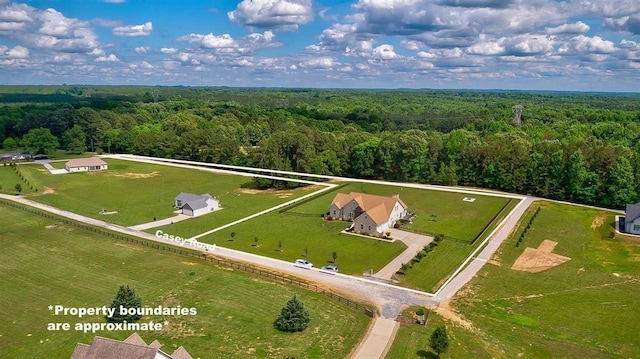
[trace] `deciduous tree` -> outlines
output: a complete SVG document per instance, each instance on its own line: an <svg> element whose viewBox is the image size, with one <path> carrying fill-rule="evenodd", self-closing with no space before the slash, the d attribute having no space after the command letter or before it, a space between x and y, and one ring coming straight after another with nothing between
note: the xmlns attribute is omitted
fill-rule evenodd
<svg viewBox="0 0 640 359"><path fill-rule="evenodd" d="M445 353L448 349L449 346L448 337L445 326L440 326L435 329L430 338L429 345L437 354L439 358L441 353Z"/></svg>

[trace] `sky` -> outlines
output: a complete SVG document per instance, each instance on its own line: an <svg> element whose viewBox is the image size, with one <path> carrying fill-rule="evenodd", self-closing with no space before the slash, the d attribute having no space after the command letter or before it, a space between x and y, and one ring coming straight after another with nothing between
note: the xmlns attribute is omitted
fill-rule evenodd
<svg viewBox="0 0 640 359"><path fill-rule="evenodd" d="M240 1L168 0L0 0L0 84L83 84L349 88L441 88L640 92L640 0L335 0L244 0Z"/></svg>

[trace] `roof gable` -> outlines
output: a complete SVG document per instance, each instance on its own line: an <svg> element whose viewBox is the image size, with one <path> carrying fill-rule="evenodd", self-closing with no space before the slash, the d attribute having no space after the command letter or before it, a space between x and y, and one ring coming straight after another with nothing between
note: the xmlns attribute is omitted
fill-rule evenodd
<svg viewBox="0 0 640 359"><path fill-rule="evenodd" d="M628 204L626 205L625 216L625 221L627 222L631 222L635 220L640 217L640 203L636 203L638 204Z"/></svg>
<svg viewBox="0 0 640 359"><path fill-rule="evenodd" d="M398 197L390 197L367 194L355 192L351 192L348 194L338 193L332 202L332 204L342 208L348 203L354 200L360 207L364 211L378 224L384 223L388 219L392 212L395 205L400 204L405 209L408 207Z"/></svg>

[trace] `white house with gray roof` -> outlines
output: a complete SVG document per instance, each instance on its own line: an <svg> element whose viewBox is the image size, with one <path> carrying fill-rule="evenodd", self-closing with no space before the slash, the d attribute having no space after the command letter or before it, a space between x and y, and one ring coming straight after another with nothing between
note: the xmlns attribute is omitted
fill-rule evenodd
<svg viewBox="0 0 640 359"><path fill-rule="evenodd" d="M640 203L635 204L627 204L625 214L626 212L624 226L625 232L633 234L640 235Z"/></svg>
<svg viewBox="0 0 640 359"><path fill-rule="evenodd" d="M200 195L182 192L177 196L175 198L175 207L180 209L182 214L190 216L198 216L221 209L218 200L207 193Z"/></svg>

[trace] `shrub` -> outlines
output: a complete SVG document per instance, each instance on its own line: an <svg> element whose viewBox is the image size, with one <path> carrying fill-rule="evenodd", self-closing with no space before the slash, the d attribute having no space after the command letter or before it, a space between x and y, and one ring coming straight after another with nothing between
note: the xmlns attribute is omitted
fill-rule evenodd
<svg viewBox="0 0 640 359"><path fill-rule="evenodd" d="M422 307L421 307L416 310L416 315L422 316L425 315L425 309Z"/></svg>
<svg viewBox="0 0 640 359"><path fill-rule="evenodd" d="M280 316L276 320L274 324L277 329L288 332L298 332L306 329L310 321L309 312L304 308L304 304L294 295L281 310Z"/></svg>

